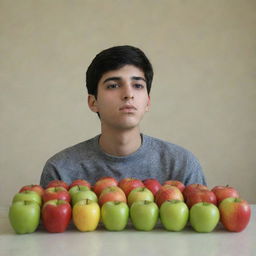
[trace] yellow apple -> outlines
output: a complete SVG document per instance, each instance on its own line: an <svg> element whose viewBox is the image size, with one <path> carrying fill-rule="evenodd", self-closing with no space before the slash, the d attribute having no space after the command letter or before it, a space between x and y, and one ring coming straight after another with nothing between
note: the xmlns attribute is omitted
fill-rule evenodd
<svg viewBox="0 0 256 256"><path fill-rule="evenodd" d="M93 231L97 228L100 218L100 209L99 204L89 199L85 199L78 202L73 206L72 214L73 216L73 220L74 224L78 230L83 232L86 231Z"/></svg>

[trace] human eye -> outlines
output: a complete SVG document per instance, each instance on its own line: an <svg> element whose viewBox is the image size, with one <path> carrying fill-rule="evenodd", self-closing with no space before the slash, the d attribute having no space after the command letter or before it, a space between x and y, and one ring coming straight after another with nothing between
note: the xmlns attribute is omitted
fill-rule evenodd
<svg viewBox="0 0 256 256"><path fill-rule="evenodd" d="M114 84L110 84L105 87L108 89L114 89L119 87L119 85L115 83L116 84L112 83Z"/></svg>
<svg viewBox="0 0 256 256"><path fill-rule="evenodd" d="M143 89L145 86L143 84L137 83L133 85L135 86L134 87L137 89Z"/></svg>

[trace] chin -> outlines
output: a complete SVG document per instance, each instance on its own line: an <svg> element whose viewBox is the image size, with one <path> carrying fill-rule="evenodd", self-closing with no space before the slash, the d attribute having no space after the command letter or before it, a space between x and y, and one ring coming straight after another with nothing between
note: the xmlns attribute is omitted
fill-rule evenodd
<svg viewBox="0 0 256 256"><path fill-rule="evenodd" d="M139 122L137 120L137 122L130 120L126 120L122 122L118 122L120 123L116 124L116 128L128 130L126 129L133 129L139 126Z"/></svg>
<svg viewBox="0 0 256 256"><path fill-rule="evenodd" d="M121 130L133 129L137 127L139 127L140 122L142 118L138 116L134 115L126 115L124 116L113 116L110 118L104 120L103 123L104 123L109 127L113 127L114 129Z"/></svg>
<svg viewBox="0 0 256 256"><path fill-rule="evenodd" d="M122 124L116 127L121 130L130 130L134 129L138 127L138 125L132 124Z"/></svg>

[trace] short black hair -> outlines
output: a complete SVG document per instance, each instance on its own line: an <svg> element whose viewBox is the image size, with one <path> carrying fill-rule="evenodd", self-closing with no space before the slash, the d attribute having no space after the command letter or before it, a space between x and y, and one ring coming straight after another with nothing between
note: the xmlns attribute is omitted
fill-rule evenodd
<svg viewBox="0 0 256 256"><path fill-rule="evenodd" d="M126 65L132 65L140 69L144 72L145 80L146 78L147 90L148 94L150 93L153 76L153 69L151 64L149 60L146 56L143 51L138 48L131 46L126 45L122 46L115 46L104 50L97 54L89 66L86 73L86 85L88 93L89 94L93 95L97 98L98 83L104 73L110 71L119 69Z"/></svg>

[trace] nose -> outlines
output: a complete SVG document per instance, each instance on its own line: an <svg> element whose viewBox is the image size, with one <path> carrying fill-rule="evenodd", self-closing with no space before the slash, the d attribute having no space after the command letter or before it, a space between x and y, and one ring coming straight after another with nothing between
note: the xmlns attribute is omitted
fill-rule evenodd
<svg viewBox="0 0 256 256"><path fill-rule="evenodd" d="M123 86L123 95L122 99L128 101L126 100L134 99L134 93L131 86L130 85L127 85Z"/></svg>

